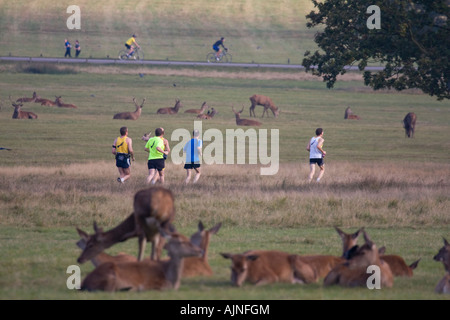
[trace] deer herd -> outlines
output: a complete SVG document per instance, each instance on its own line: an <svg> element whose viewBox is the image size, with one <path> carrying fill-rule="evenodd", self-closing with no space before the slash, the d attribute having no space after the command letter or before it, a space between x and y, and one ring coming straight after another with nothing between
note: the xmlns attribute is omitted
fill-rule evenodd
<svg viewBox="0 0 450 320"><path fill-rule="evenodd" d="M64 103L61 96L55 96L55 100L51 100L42 98L34 91L32 97L26 97L18 98L15 102L10 99L14 111L12 119L37 119L38 115L33 112L20 110L25 102L30 102L39 103L44 106L55 106L65 108L78 108L74 105ZM254 94L249 98L251 105L249 109L250 117L256 117L255 109L258 105L264 108L262 115L262 119L266 113L269 118L269 109L275 118L279 117L280 110L274 103L270 97L259 94ZM196 115L196 118L202 120L210 120L218 113L216 109L208 105L206 101L197 109L187 109L184 113ZM141 116L143 105L146 100L145 97L140 105L136 103L136 98L132 99L136 109L134 112L130 111L121 112L114 115L112 119L123 120L136 120ZM409 111L402 121L405 132L405 136L409 138L414 138L415 127L417 118L415 113ZM240 118L245 106L240 111L236 111L232 105L232 111L235 116L237 126L262 126L261 122L256 120ZM180 99L176 99L173 107L166 107L157 109L156 114L176 115L183 106ZM353 113L352 108L348 107L345 110L344 119L349 120L361 120L361 117Z"/></svg>
<svg viewBox="0 0 450 320"><path fill-rule="evenodd" d="M199 221L196 232L188 237L177 231L175 225L175 198L171 191L163 187L152 187L137 192L134 197L133 211L122 223L105 232L94 223L94 233L90 234L77 228L80 239L76 244L82 251L77 260L79 264L90 261L95 268L82 280L81 289L89 291L111 291L178 290L183 278L209 276L214 274L208 259L208 251L211 239L221 228L222 222L208 229ZM379 269L379 281L381 289L393 287L395 277L412 277L420 259L408 265L402 257L397 255L386 255L384 247L378 248L365 229L361 228L354 233L347 233L335 226L337 232L342 244L342 252L335 255L313 254L303 254L274 250L251 250L240 253L220 252L222 257L231 261L230 285L238 287L245 285L267 285L275 283L306 284L322 282L323 286L366 287L372 274L368 268L375 266ZM435 288L435 292L450 294L450 244L444 238L444 245L433 259L444 264L445 274ZM125 241L134 237L138 237L138 252L136 256L124 253L113 255L103 252L115 244ZM151 253L146 257L145 250L146 241L152 243ZM362 234L364 241L363 245L357 245L358 239ZM168 253L165 258L162 253L163 248Z"/></svg>

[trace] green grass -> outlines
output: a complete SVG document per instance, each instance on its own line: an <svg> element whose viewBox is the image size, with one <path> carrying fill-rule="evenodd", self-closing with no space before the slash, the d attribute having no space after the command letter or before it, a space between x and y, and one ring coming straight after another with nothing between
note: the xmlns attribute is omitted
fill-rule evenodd
<svg viewBox="0 0 450 320"><path fill-rule="evenodd" d="M85 0L76 1L81 11L81 30L68 30L65 21L71 16L65 12L69 4L44 0L7 2L2 0L0 4L0 26L3 31L0 37L0 55L64 57L64 39L69 38L73 44L77 38L82 46L82 58L103 58L107 57L116 58L117 53L124 47L124 43L132 33L138 34L138 43L142 46L146 59L171 60L205 61L207 52L212 51L212 44L222 36L226 37L226 44L233 56L234 62L287 63L289 58L290 63L301 64L305 50L313 50L317 47L313 41L314 30L307 30L305 16L312 8L311 2L305 0L265 1L208 1L204 0L190 1L183 0L130 2L122 0L112 2L103 0L94 2Z"/></svg>

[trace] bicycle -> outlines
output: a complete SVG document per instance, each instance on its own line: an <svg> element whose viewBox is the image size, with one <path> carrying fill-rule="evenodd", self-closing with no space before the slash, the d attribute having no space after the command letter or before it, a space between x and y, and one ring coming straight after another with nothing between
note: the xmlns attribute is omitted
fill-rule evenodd
<svg viewBox="0 0 450 320"><path fill-rule="evenodd" d="M144 59L144 55L139 47L135 47L131 55L128 58L128 50L120 50L118 54L119 60L142 60Z"/></svg>
<svg viewBox="0 0 450 320"><path fill-rule="evenodd" d="M211 63L215 62L216 63L222 63L220 62L227 63L231 63L232 59L232 55L225 50L222 50L218 57L215 51L213 52L208 53L206 57L207 62Z"/></svg>

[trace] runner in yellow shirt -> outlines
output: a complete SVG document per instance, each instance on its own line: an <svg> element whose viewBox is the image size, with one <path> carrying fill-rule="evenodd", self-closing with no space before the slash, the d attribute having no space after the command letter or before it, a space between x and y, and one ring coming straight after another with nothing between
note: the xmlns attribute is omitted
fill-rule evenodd
<svg viewBox="0 0 450 320"><path fill-rule="evenodd" d="M169 150L165 150L164 135L164 128L157 128L155 131L155 136L149 139L146 144L144 151L149 152L148 161L148 166L149 174L146 181L148 183L155 184L159 176L155 174L158 171L161 180L161 184L164 184L164 176L165 162L164 155L168 155Z"/></svg>

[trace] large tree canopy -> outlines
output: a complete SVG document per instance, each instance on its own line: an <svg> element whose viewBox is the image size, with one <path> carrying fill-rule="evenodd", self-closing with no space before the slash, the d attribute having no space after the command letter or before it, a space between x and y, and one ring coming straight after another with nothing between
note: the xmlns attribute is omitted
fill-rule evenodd
<svg viewBox="0 0 450 320"><path fill-rule="evenodd" d="M441 100L450 98L450 23L449 19L450 1L438 0L386 0L382 1L352 0L328 0L320 1L312 0L316 9L307 15L307 28L322 27L315 37L315 41L322 50L314 53L306 52L303 64L307 70L323 78L329 88L333 87L339 74L344 74L346 65L358 64L359 70L364 71L364 83L374 89L393 88L399 91L410 88L419 88L424 92ZM380 8L380 28L369 29L368 23L374 15L366 11L371 4ZM384 66L382 71L366 71L367 63L378 62Z"/></svg>

